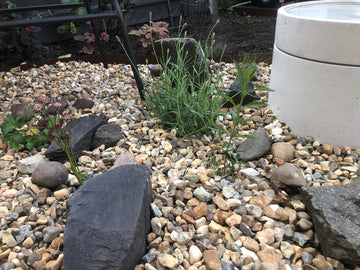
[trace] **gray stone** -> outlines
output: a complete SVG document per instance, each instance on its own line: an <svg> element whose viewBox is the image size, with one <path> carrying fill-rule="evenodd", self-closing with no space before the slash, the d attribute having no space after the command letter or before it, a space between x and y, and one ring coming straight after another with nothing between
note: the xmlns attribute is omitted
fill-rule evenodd
<svg viewBox="0 0 360 270"><path fill-rule="evenodd" d="M349 184L341 187L303 187L301 190L302 199L312 219L321 247L323 254L334 259L341 260L345 263L350 264L360 264L360 221L359 217L360 209L360 177Z"/></svg>
<svg viewBox="0 0 360 270"><path fill-rule="evenodd" d="M35 263L33 262L40 261L42 257L39 253L35 252L32 252L28 258L27 263L28 264L31 266Z"/></svg>
<svg viewBox="0 0 360 270"><path fill-rule="evenodd" d="M14 212L17 213L21 218L21 216L25 216L29 215L29 211L30 213L29 209L28 209L23 206L17 206L14 208Z"/></svg>
<svg viewBox="0 0 360 270"><path fill-rule="evenodd" d="M305 264L311 264L313 259L313 256L309 253L305 251L303 251L302 254L302 256L301 256L304 263Z"/></svg>
<svg viewBox="0 0 360 270"><path fill-rule="evenodd" d="M246 205L247 212L252 216L257 217L255 218L260 218L262 213L262 209L259 207L255 205Z"/></svg>
<svg viewBox="0 0 360 270"><path fill-rule="evenodd" d="M43 233L39 231L35 231L37 232L34 232L34 237L39 241L41 241L43 238Z"/></svg>
<svg viewBox="0 0 360 270"><path fill-rule="evenodd" d="M294 241L299 244L299 246L303 247L310 239L307 235L297 232L295 232L293 237L293 241Z"/></svg>
<svg viewBox="0 0 360 270"><path fill-rule="evenodd" d="M222 270L234 270L235 267L231 260L230 260L226 258L221 258L221 260L220 261Z"/></svg>
<svg viewBox="0 0 360 270"><path fill-rule="evenodd" d="M2 263L1 268L3 270L12 270L16 268L16 267L13 263L9 262L7 262L3 264Z"/></svg>
<svg viewBox="0 0 360 270"><path fill-rule="evenodd" d="M142 261L145 263L150 263L154 261L158 256L160 253L157 251L152 251L154 252L150 252L145 255L142 257Z"/></svg>
<svg viewBox="0 0 360 270"><path fill-rule="evenodd" d="M79 109L84 109L88 108L90 109L94 106L94 102L92 100L88 99L80 98L82 99L77 99L72 106L73 107Z"/></svg>
<svg viewBox="0 0 360 270"><path fill-rule="evenodd" d="M151 207L152 213L153 213L155 217L161 217L162 215L162 213L159 209L155 203L151 203Z"/></svg>
<svg viewBox="0 0 360 270"><path fill-rule="evenodd" d="M10 213L5 214L5 220L11 222L17 220L19 218L19 214L18 214L14 212L10 212Z"/></svg>
<svg viewBox="0 0 360 270"><path fill-rule="evenodd" d="M190 75L196 74L194 82L200 84L205 81L210 79L211 75L208 64L201 46L199 48L196 40L191 38L167 38L155 41L154 45L156 53L162 63L166 63L168 59L170 63L174 63L176 66L179 53L183 59L182 61L186 62L186 68ZM181 50L178 49L181 48Z"/></svg>
<svg viewBox="0 0 360 270"><path fill-rule="evenodd" d="M85 270L108 269L133 269L146 250L146 236L150 228L150 204L152 200L151 184L148 169L141 165L124 165L88 180L82 185L68 201L67 223L64 238L64 269L81 269Z"/></svg>
<svg viewBox="0 0 360 270"><path fill-rule="evenodd" d="M40 164L45 162L46 161L43 155L39 154L36 155L28 157L20 160L18 164L18 171L24 174L32 174L36 167Z"/></svg>
<svg viewBox="0 0 360 270"><path fill-rule="evenodd" d="M149 64L148 67L151 75L155 77L160 77L160 76L163 72L163 70L161 66L159 65L157 65Z"/></svg>
<svg viewBox="0 0 360 270"><path fill-rule="evenodd" d="M32 175L32 182L37 185L49 188L54 188L60 185L65 183L68 177L68 172L65 166L62 164L58 162L54 161L49 161L51 162L46 162L42 163L36 167Z"/></svg>
<svg viewBox="0 0 360 270"><path fill-rule="evenodd" d="M45 228L44 228L42 232L43 232L43 240L45 243L49 243L51 242L60 234L61 230L59 227L53 226L49 226Z"/></svg>
<svg viewBox="0 0 360 270"><path fill-rule="evenodd" d="M234 151L239 155L241 160L245 161L249 161L254 160L261 157L271 150L271 142L264 128L259 128L250 135L254 138L249 138L239 145L239 147Z"/></svg>
<svg viewBox="0 0 360 270"><path fill-rule="evenodd" d="M125 153L122 153L118 156L117 156L113 166L110 168L113 169L120 166L127 165L137 164L137 162L135 158L132 153L128 152L123 152Z"/></svg>
<svg viewBox="0 0 360 270"><path fill-rule="evenodd" d="M287 187L297 187L306 186L307 183L302 171L297 165L288 163L286 163L274 170L274 171L271 175L270 179L272 183L273 183L278 187L282 188Z"/></svg>
<svg viewBox="0 0 360 270"><path fill-rule="evenodd" d="M237 77L230 86L228 90L227 90L225 94L231 98L236 105L240 104L241 98L241 94L242 90L240 86L239 77ZM242 106L260 99L260 96L256 95L255 92L249 92L245 97ZM225 99L222 106L228 108L232 107L233 105L232 103ZM254 89L252 82L248 82L250 83L247 86L246 91L248 91Z"/></svg>
<svg viewBox="0 0 360 270"><path fill-rule="evenodd" d="M239 226L240 229L242 233L246 236L253 236L256 234L254 234L249 226L243 222L241 222Z"/></svg>
<svg viewBox="0 0 360 270"><path fill-rule="evenodd" d="M19 103L21 104L16 104L12 105L10 111L11 109L12 114L15 119L19 117L23 117L25 120L26 121L30 121L32 118L33 117L31 113L27 112L31 109L25 104Z"/></svg>
<svg viewBox="0 0 360 270"><path fill-rule="evenodd" d="M211 200L212 198L212 194L208 192L201 186L201 187L196 188L194 191L193 195L198 199L201 201L206 202Z"/></svg>
<svg viewBox="0 0 360 270"><path fill-rule="evenodd" d="M91 145L93 137L96 131L100 126L105 124L106 120L98 116L94 115L88 116L73 120L68 123L63 129L71 131L70 138L70 144L72 148L75 158L79 158L82 154L82 151L87 150L87 151L91 150ZM51 160L62 161L66 161L67 157L60 147L53 141L50 146L45 153L46 157Z"/></svg>
<svg viewBox="0 0 360 270"><path fill-rule="evenodd" d="M20 227L19 231L19 235L21 235L28 236L28 235L32 228L30 225L24 225Z"/></svg>
<svg viewBox="0 0 360 270"><path fill-rule="evenodd" d="M295 227L294 225L290 225L289 224L285 225L282 229L283 229L283 234L286 239L292 239L294 236L295 231Z"/></svg>
<svg viewBox="0 0 360 270"><path fill-rule="evenodd" d="M118 141L123 138L124 138L124 135L120 126L116 124L112 123L108 124L106 124L99 127L95 133L92 143L93 148L96 148L104 144L106 149L107 148L113 146L115 146Z"/></svg>
<svg viewBox="0 0 360 270"><path fill-rule="evenodd" d="M272 154L275 158L279 158L286 162L287 162L291 161L294 157L294 154L295 150L294 146L289 143L285 142L277 142L272 145L271 150Z"/></svg>

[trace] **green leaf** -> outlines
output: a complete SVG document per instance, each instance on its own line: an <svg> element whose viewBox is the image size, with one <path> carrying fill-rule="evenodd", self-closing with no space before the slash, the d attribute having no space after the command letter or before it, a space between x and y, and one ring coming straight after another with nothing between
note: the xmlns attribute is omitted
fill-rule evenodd
<svg viewBox="0 0 360 270"><path fill-rule="evenodd" d="M58 59L70 58L72 55L73 54L68 54L60 56L59 55Z"/></svg>
<svg viewBox="0 0 360 270"><path fill-rule="evenodd" d="M262 102L252 102L250 103L249 103L243 106L242 109L243 111L245 108L254 107L260 107L267 106L267 104Z"/></svg>
<svg viewBox="0 0 360 270"><path fill-rule="evenodd" d="M10 114L5 120L6 123L13 125L15 125L15 120L12 114Z"/></svg>
<svg viewBox="0 0 360 270"><path fill-rule="evenodd" d="M11 139L11 141L13 141L17 143L22 144L25 142L24 137L22 133L19 132L14 134L13 135Z"/></svg>
<svg viewBox="0 0 360 270"><path fill-rule="evenodd" d="M26 121L25 121L24 117L17 117L15 120L15 124L14 122L15 128L21 128L25 125Z"/></svg>
<svg viewBox="0 0 360 270"><path fill-rule="evenodd" d="M4 136L5 136L10 133L14 130L15 130L15 127L12 125L5 122L1 125L1 130Z"/></svg>
<svg viewBox="0 0 360 270"><path fill-rule="evenodd" d="M18 150L20 148L20 144L14 141L10 141L10 144L13 149Z"/></svg>
<svg viewBox="0 0 360 270"><path fill-rule="evenodd" d="M31 151L32 150L35 148L33 144L31 143L33 142L27 142L25 146L27 149Z"/></svg>

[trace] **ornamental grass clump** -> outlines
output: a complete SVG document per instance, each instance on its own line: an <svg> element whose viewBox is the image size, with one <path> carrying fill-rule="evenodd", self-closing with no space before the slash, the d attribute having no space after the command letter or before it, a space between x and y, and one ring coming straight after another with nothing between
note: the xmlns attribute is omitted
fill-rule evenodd
<svg viewBox="0 0 360 270"><path fill-rule="evenodd" d="M153 77L150 81L145 84L145 98L147 106L154 116L160 119L166 128L170 130L175 129L180 137L197 137L217 129L216 120L221 113L223 88L222 87L222 78L219 73L219 70L213 67L213 75L208 67L207 58L212 62L213 46L215 42L215 34L209 34L203 50L199 41L196 45L195 59L190 56L185 43L180 40L174 44L176 52L171 52L162 50L162 56L158 55L155 49L154 51L158 64L162 66L163 72L159 77ZM200 60L202 67L199 69L198 60ZM196 58L202 55L202 59L196 59ZM182 36L186 37L186 33Z"/></svg>
<svg viewBox="0 0 360 270"><path fill-rule="evenodd" d="M59 100L60 97L56 94L49 97L45 96L41 96L37 98L33 106L33 110L34 116L38 117L37 128L41 131L47 129L48 138L50 142L54 141L66 154L71 166L71 170L81 185L86 179L86 175L79 171L76 159L73 153L70 143L70 130L64 130L65 124L71 120L71 116L64 110L64 106Z"/></svg>

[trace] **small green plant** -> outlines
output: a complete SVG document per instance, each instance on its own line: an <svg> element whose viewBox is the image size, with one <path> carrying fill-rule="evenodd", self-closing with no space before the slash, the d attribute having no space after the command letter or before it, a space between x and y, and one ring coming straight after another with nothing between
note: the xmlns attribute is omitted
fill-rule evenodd
<svg viewBox="0 0 360 270"><path fill-rule="evenodd" d="M145 92L145 96L146 104L151 112L158 118L159 118L167 129L176 129L179 136L184 137L193 137L211 132L212 130L217 129L216 120L219 115L222 104L222 98L221 94L224 90L221 87L222 78L217 70L215 70L214 82L211 81L211 76L206 59L212 58L212 54L215 38L211 31L205 43L204 51L202 50L200 42L197 42L196 47L195 59L192 58L186 48L186 42L179 41L175 43L175 48L174 52L162 52L168 55L160 57L156 54L157 62L162 66L163 72L159 77L155 77L146 85ZM203 55L203 59L196 59L199 55ZM203 68L199 69L199 61L200 61ZM180 30L179 37L182 31Z"/></svg>
<svg viewBox="0 0 360 270"><path fill-rule="evenodd" d="M251 15L247 15L246 12L243 12L243 16L246 18L247 22L250 22L251 20Z"/></svg>
<svg viewBox="0 0 360 270"><path fill-rule="evenodd" d="M70 115L63 110L64 105L59 101L59 96L55 94L49 97L45 96L38 97L33 107L34 112L39 115L39 119L37 123L37 127L40 131L48 129L48 137L49 141L54 141L66 154L70 163L71 169L81 185L86 179L86 175L80 172L74 155L70 143L70 130L64 130L63 128L66 123L71 120Z"/></svg>
<svg viewBox="0 0 360 270"><path fill-rule="evenodd" d="M220 8L221 9L225 11L229 14L232 14L234 10L234 7L233 9L232 4L230 0L218 0L218 4Z"/></svg>
<svg viewBox="0 0 360 270"><path fill-rule="evenodd" d="M218 166L215 155L211 158L210 162L219 175L226 176L230 175L233 176L236 174L235 165L241 162L239 155L234 151L234 144L233 142L234 138L252 138L251 136L245 135L239 135L237 127L248 120L241 117L240 114L245 108L253 107L266 106L266 104L262 102L253 102L243 105L245 97L251 92L260 91L271 91L273 90L263 87L247 90L246 90L250 82L252 77L256 74L258 67L254 59L248 57L244 57L242 63L234 62L240 84L240 90L238 94L240 97L240 102L237 104L235 104L234 99L226 95L222 96L229 101L234 107L229 109L229 113L231 114L233 122L233 128L228 131L223 129L224 133L228 136L227 140L223 143L221 147L221 151L223 158L223 162L222 166ZM212 151L216 151L215 149Z"/></svg>
<svg viewBox="0 0 360 270"><path fill-rule="evenodd" d="M17 150L25 146L30 151L43 145L48 143L47 136L47 130L45 129L40 132L37 128L27 128L29 129L24 128L26 123L24 117L17 117L16 120L12 114L10 114L1 125L1 130L3 134L3 140L2 138L3 143L9 143L13 149Z"/></svg>

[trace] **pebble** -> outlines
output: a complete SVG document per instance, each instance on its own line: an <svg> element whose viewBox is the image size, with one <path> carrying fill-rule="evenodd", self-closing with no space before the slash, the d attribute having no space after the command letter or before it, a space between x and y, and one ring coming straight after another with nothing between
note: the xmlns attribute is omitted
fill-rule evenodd
<svg viewBox="0 0 360 270"><path fill-rule="evenodd" d="M66 167L62 164L58 162L54 161L49 161L51 162L44 162L38 165L35 169L32 174L32 182L37 185L49 188L54 188L60 185L65 183L68 177L68 173Z"/></svg>
<svg viewBox="0 0 360 270"><path fill-rule="evenodd" d="M202 256L202 252L201 251L196 245L192 245L189 249L189 261L191 265L192 265L201 260Z"/></svg>
<svg viewBox="0 0 360 270"><path fill-rule="evenodd" d="M175 269L175 267L177 267L179 263L178 259L173 256L169 254L159 254L159 255L156 262L157 266L162 269L163 268L165 267L165 269Z"/></svg>
<svg viewBox="0 0 360 270"><path fill-rule="evenodd" d="M54 226L49 226L43 229L43 240L45 243L49 243L53 241L59 234L61 231L62 230L58 227Z"/></svg>
<svg viewBox="0 0 360 270"><path fill-rule="evenodd" d="M287 142L277 142L272 145L271 150L272 155L276 158L278 158L284 161L285 162L290 162L294 157L294 155L295 149L293 145Z"/></svg>

